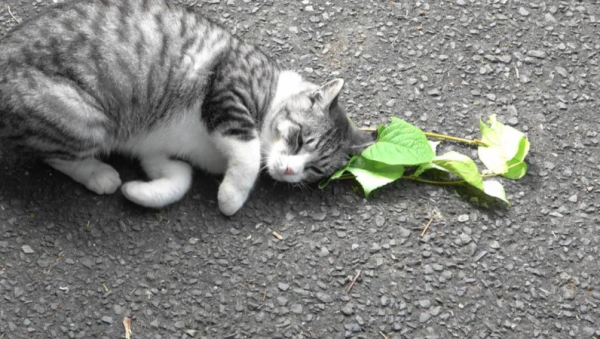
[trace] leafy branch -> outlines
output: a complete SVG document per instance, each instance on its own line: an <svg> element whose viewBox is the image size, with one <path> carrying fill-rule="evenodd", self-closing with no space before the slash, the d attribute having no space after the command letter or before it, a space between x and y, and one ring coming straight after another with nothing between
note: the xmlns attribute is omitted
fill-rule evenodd
<svg viewBox="0 0 600 339"><path fill-rule="evenodd" d="M393 118L390 124L377 128L378 140L359 155L352 157L343 168L334 173L330 178L320 183L318 187L323 188L333 180L357 180L363 188L366 198L374 190L399 179L403 179L438 185L461 185L468 184L477 188L487 194L509 203L506 197L504 189L500 182L491 178L500 176L511 179L520 179L527 173L527 166L524 160L529 150L530 145L528 140L522 132L498 122L493 114L488 121L489 126L480 120L482 139L466 139L440 134L423 132L417 127L397 118ZM456 152L449 152L439 156L435 154L437 143L427 141L427 137L461 142L478 147L479 158L489 171L484 174L479 171L474 161L467 156ZM422 174L431 170L442 171L461 178L460 180L439 181L422 178ZM404 175L407 167L413 167L412 175ZM364 130L376 130L368 128Z"/></svg>

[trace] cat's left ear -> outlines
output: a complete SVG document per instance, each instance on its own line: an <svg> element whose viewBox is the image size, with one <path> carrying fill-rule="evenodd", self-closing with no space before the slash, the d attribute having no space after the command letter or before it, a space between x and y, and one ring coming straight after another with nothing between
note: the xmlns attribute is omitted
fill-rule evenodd
<svg viewBox="0 0 600 339"><path fill-rule="evenodd" d="M347 153L350 155L355 155L360 153L368 147L375 143L377 139L377 131L366 131L359 128L355 125L349 121L349 128L347 136Z"/></svg>
<svg viewBox="0 0 600 339"><path fill-rule="evenodd" d="M328 108L336 105L339 94L343 87L344 83L344 79L335 79L328 82L323 85L318 89L312 93L312 100L318 101L323 107Z"/></svg>

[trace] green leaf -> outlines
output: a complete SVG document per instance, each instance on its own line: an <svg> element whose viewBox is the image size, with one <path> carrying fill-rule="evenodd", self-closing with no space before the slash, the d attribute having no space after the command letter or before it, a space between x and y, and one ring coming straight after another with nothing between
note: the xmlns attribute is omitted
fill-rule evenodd
<svg viewBox="0 0 600 339"><path fill-rule="evenodd" d="M351 162L358 156L353 156L346 164L342 169L340 169L333 174L332 175L332 176L319 182L318 187L321 189L323 189L333 180L340 178L346 171Z"/></svg>
<svg viewBox="0 0 600 339"><path fill-rule="evenodd" d="M468 183L481 190L484 190L482 178L477 167L477 166L473 160L467 156L456 152L449 152L443 155L435 157L432 161L432 165L442 168L464 179Z"/></svg>
<svg viewBox="0 0 600 339"><path fill-rule="evenodd" d="M489 127L483 121L479 121L482 134L482 139L488 146L478 146L478 151L479 157L486 167L494 174L500 174L508 178L514 179L518 179L525 175L527 168L523 161L529 150L529 142L523 133L509 126L506 126L496 120L496 116L494 114L488 119ZM523 166L518 164L523 162Z"/></svg>
<svg viewBox="0 0 600 339"><path fill-rule="evenodd" d="M392 182L402 177L404 170L404 166L398 165L393 166L369 160L363 157L355 157L349 164L347 171L352 173L363 188L366 197L368 197L372 191L376 189Z"/></svg>
<svg viewBox="0 0 600 339"><path fill-rule="evenodd" d="M517 153L513 159L507 163L508 167L507 172L503 176L510 179L521 179L526 173L528 168L526 162L525 164L524 159L528 152L530 147L530 144L527 138L522 138L519 145L519 149Z"/></svg>
<svg viewBox="0 0 600 339"><path fill-rule="evenodd" d="M372 161L384 163L390 165L417 165L429 163L435 155L430 146L424 133L417 127L397 118L392 118L392 122L386 126L378 128L378 140L366 150L361 153L363 157Z"/></svg>
<svg viewBox="0 0 600 339"><path fill-rule="evenodd" d="M488 195L499 199L505 202L510 205L510 202L507 200L504 188L500 182L496 180L487 180L483 181L483 191Z"/></svg>

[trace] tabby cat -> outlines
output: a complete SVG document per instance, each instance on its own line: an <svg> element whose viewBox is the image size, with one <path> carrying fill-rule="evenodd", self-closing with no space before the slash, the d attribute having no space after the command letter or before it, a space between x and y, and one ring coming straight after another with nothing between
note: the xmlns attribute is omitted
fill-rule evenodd
<svg viewBox="0 0 600 339"><path fill-rule="evenodd" d="M286 182L315 182L329 175L344 164L349 155L359 152L374 140L374 134L361 131L350 123L337 101L344 81L336 79L319 86L304 80L296 73L285 70L254 46L240 40L215 23L197 13L161 0L84 0L58 4L19 25L0 40L0 138L3 146L40 157L47 163L98 194L112 194L120 187L125 197L142 206L159 208L180 200L191 187L193 165L212 173L225 173L218 192L218 205L223 214L232 215L244 205L263 165L274 179ZM139 159L150 181L131 181L122 185L118 171L97 158L112 152L127 154Z"/></svg>

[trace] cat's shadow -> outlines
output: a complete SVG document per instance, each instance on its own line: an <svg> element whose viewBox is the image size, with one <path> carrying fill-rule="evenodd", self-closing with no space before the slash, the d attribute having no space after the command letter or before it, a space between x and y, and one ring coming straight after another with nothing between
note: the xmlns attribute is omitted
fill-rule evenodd
<svg viewBox="0 0 600 339"><path fill-rule="evenodd" d="M103 204L111 205L122 212L130 212L135 214L158 213L159 210L148 209L137 205L126 199L119 190L114 194L103 197L95 194L62 173L53 169L42 161L34 160L23 160L14 155L0 155L0 159L3 165L0 171L0 202L25 212L42 208L47 211L54 211L61 214L74 209L80 209L84 206ZM222 176L209 174L199 169L195 169L192 188L181 201L165 208L167 211L179 208L185 205L192 206L188 200L193 201L193 206L206 211L213 210L218 214L217 195ZM272 205L285 200L295 193L302 194L304 190L288 184L276 182L265 173L261 173L256 186L250 197L250 204L255 208L259 208L261 204ZM134 180L149 180L136 160L112 154L108 159L103 159L118 171L123 182Z"/></svg>

